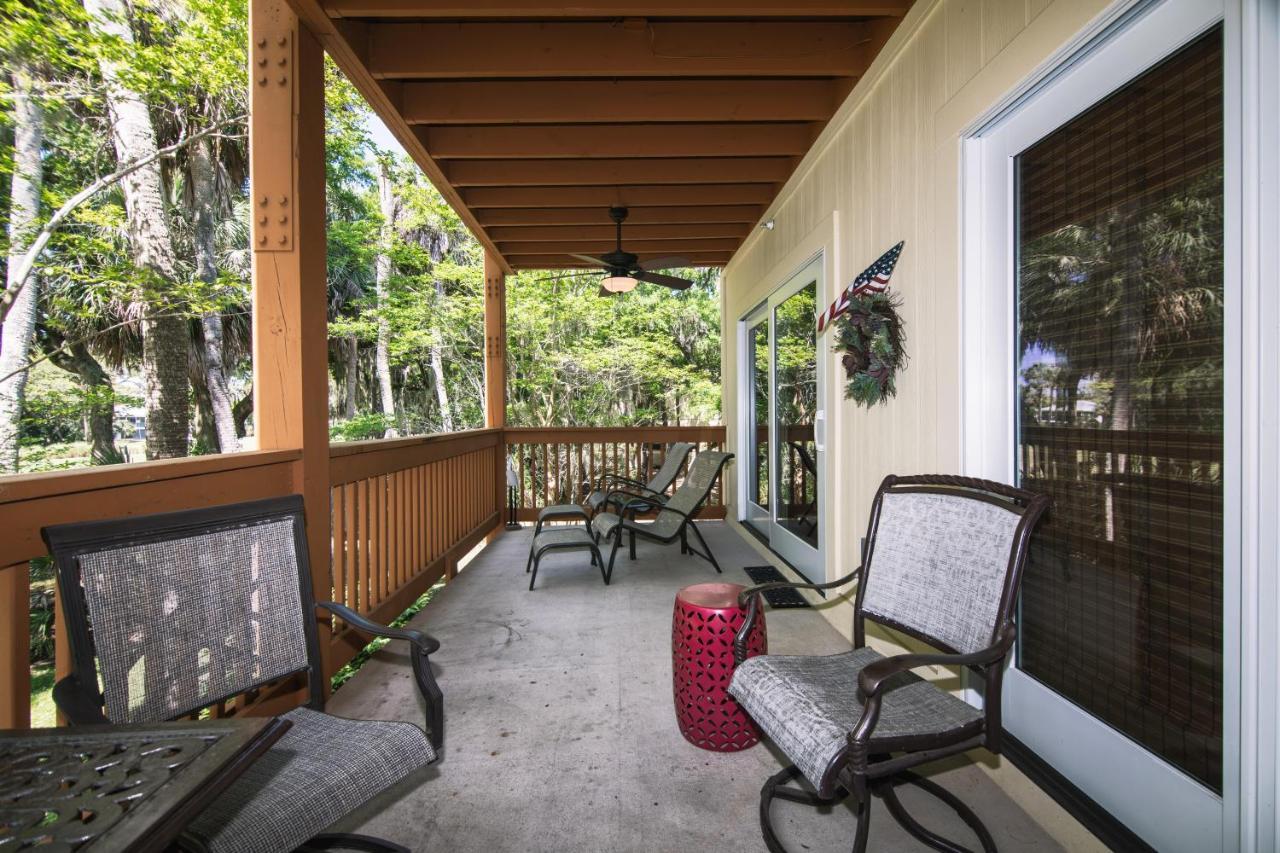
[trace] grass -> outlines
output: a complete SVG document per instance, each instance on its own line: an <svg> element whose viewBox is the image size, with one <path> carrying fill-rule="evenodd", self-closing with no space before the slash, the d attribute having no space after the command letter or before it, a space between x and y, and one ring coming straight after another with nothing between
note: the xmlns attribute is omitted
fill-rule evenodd
<svg viewBox="0 0 1280 853"><path fill-rule="evenodd" d="M39 664L31 667L31 727L52 727L56 725L56 709L52 695L52 690L55 678L53 664Z"/></svg>

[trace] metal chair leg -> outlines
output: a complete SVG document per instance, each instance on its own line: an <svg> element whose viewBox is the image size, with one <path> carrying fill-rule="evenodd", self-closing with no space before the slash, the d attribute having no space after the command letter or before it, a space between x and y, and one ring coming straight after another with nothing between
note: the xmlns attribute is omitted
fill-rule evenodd
<svg viewBox="0 0 1280 853"><path fill-rule="evenodd" d="M636 560L636 535L634 531L629 531L629 556L631 560Z"/></svg>
<svg viewBox="0 0 1280 853"><path fill-rule="evenodd" d="M543 555L544 551L539 551L533 558L533 565L532 572L528 589L531 591L534 589L534 585L541 558Z"/></svg>
<svg viewBox="0 0 1280 853"><path fill-rule="evenodd" d="M691 528L699 542L700 542L705 553L701 554L712 564L717 573L722 573L721 568L715 558L709 546L703 537L700 531L693 522L686 523L685 528Z"/></svg>
<svg viewBox="0 0 1280 853"><path fill-rule="evenodd" d="M985 853L998 853L994 840L985 826L973 811L968 808L960 799L937 783L909 771L904 771L875 785L875 792L884 799L891 815L908 833L930 848L945 853L973 853L970 849L956 843L933 832L920 824L905 810L894 789L894 782L899 781L906 784L913 784L941 801L952 809L975 833Z"/></svg>
<svg viewBox="0 0 1280 853"><path fill-rule="evenodd" d="M800 771L795 765L791 765L769 778L762 787L759 811L762 833L767 849L772 853L786 853L785 849L776 836L771 823L770 808L772 801L776 798L813 806L833 805L843 798L825 798L800 788L788 787L784 784L800 777Z"/></svg>
<svg viewBox="0 0 1280 853"><path fill-rule="evenodd" d="M606 577L611 578L617 553L621 545L621 540L622 536L620 528L616 528L612 535L613 544L606 572Z"/></svg>
<svg viewBox="0 0 1280 853"><path fill-rule="evenodd" d="M598 549L593 546L592 553L593 565L598 565L600 569L605 585L608 586L611 578L611 572L606 572L604 561Z"/></svg>
<svg viewBox="0 0 1280 853"><path fill-rule="evenodd" d="M367 853L410 853L409 849L397 844L370 836L345 833L323 833L313 837L296 849L295 853L313 853L313 851L331 851L344 850L367 851Z"/></svg>

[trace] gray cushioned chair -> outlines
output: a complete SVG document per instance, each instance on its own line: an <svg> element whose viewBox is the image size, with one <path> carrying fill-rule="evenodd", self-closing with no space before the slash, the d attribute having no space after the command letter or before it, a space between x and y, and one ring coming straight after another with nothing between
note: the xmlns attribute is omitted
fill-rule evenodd
<svg viewBox="0 0 1280 853"><path fill-rule="evenodd" d="M827 805L853 795L859 805L854 853L867 849L871 794L883 797L893 817L912 835L934 850L966 850L920 825L905 812L893 786L912 783L944 801L970 826L987 852L996 850L993 840L979 819L954 795L908 768L982 746L999 753L1001 681L1005 659L1015 640L1014 606L1032 530L1047 506L1047 498L997 483L950 476L887 477L872 504L864 565L847 576L825 584L776 582L747 589L740 597L749 614L735 644L736 670L728 690L793 764L769 779L761 792L760 819L766 846L775 853L784 850L769 822L769 807L774 796L813 805ZM746 637L754 624L762 591L778 587L834 588L848 583L862 574L855 602L854 651L830 656L758 656L746 660ZM914 669L938 665L968 668L983 682L985 700L981 710L910 672ZM883 656L865 645L865 622L867 618L919 640L942 653ZM784 784L802 777L812 790Z"/></svg>
<svg viewBox="0 0 1280 853"><path fill-rule="evenodd" d="M324 692L302 500L295 496L187 511L44 528L43 535L56 562L73 666L72 673L56 684L53 697L72 724L158 722L187 716L219 701L292 677L306 677L310 702L283 715L292 726L190 825L181 842L189 849L233 852L344 849L401 851L403 847L367 837L321 832L382 790L436 759L443 739L442 698L427 658L440 644L420 631L382 627L331 601L318 604L361 633L408 641L415 680L426 703L426 732L409 723L347 720L323 713Z"/></svg>
<svg viewBox="0 0 1280 853"><path fill-rule="evenodd" d="M624 534L630 535L630 557L635 559L635 536L663 543L681 542L682 553L692 553L709 561L717 572L721 570L704 538L693 521L714 487L725 465L733 458L733 454L720 451L703 451L694 459L681 485L662 505L653 522L638 522L627 504L623 504L618 513L600 512L592 519L591 526L596 539L613 539L613 544L606 573L611 578L614 562ZM688 542L687 535L691 529L703 550L699 551Z"/></svg>

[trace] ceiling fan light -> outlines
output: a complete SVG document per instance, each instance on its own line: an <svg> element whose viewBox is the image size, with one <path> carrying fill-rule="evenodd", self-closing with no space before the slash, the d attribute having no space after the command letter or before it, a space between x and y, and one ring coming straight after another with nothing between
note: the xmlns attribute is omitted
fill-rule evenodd
<svg viewBox="0 0 1280 853"><path fill-rule="evenodd" d="M637 280L628 276L622 276L612 275L605 278L601 283L602 287L607 291L613 293L622 293L630 291L635 288L637 284Z"/></svg>

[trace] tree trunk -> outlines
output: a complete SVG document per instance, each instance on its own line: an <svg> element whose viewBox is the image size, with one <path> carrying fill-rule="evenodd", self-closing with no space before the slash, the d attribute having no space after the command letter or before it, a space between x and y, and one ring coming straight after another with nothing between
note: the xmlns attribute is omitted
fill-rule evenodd
<svg viewBox="0 0 1280 853"><path fill-rule="evenodd" d="M390 328L386 313L388 305L388 291L392 267L390 252L395 232L397 209L387 165L380 162L378 176L380 208L383 220L380 244L375 264L375 281L378 316L375 360L380 392L380 408L388 422L383 436L390 439L400 434L396 428L396 414L389 361L389 344Z"/></svg>
<svg viewBox="0 0 1280 853"><path fill-rule="evenodd" d="M13 166L8 231L10 241L7 274L12 284L39 214L42 180L41 150L43 137L43 111L34 91L35 80L28 67L17 63L11 72L14 133ZM27 374L24 366L28 363L38 308L38 280L34 275L17 297L0 329L0 377L11 377L0 381L0 472L16 472L18 461L18 442Z"/></svg>
<svg viewBox="0 0 1280 853"><path fill-rule="evenodd" d="M134 266L151 279L149 288L140 286L137 299L145 305L142 323L143 349L142 367L147 409L146 450L148 459L172 458L186 455L189 429L187 355L189 335L185 318L170 315L175 312L155 290L167 291L178 277L159 161L134 171L121 181ZM154 129L146 103L122 81L119 67L107 57L100 61L112 129L112 140L118 162L123 163L154 154L158 148ZM126 5L120 0L86 0L85 7L100 32L127 45L133 42Z"/></svg>
<svg viewBox="0 0 1280 853"><path fill-rule="evenodd" d="M345 374L345 416L348 421L357 416L357 394L359 382L359 362L358 339L352 334L347 340L347 360Z"/></svg>
<svg viewBox="0 0 1280 853"><path fill-rule="evenodd" d="M454 423L451 410L449 396L446 384L442 358L442 331L440 322L436 322L433 332L432 343L430 349L430 361L433 374L437 400L441 416L441 428L443 432L449 433L454 431ZM435 284L438 307L442 305L445 298L443 283L437 278Z"/></svg>
<svg viewBox="0 0 1280 853"><path fill-rule="evenodd" d="M232 409L237 437L242 439L247 436L247 423L254 410L254 399L251 387L244 397L235 404Z"/></svg>
<svg viewBox="0 0 1280 853"><path fill-rule="evenodd" d="M62 338L51 333L48 341L50 360L54 365L76 376L86 395L85 421L86 425L86 440L90 443L91 457L96 464L114 464L125 461L114 443L114 392L110 377L89 351L84 342L76 342L62 350L66 343Z"/></svg>
<svg viewBox="0 0 1280 853"><path fill-rule="evenodd" d="M216 167L210 139L206 137L195 141L190 148L189 157L194 219L194 243L198 277L212 288L216 286L218 274L215 245ZM232 410L232 400L225 368L222 320L219 311L207 311L201 315L201 339L198 345L202 369L208 393L212 426L220 453L231 453L240 450Z"/></svg>

